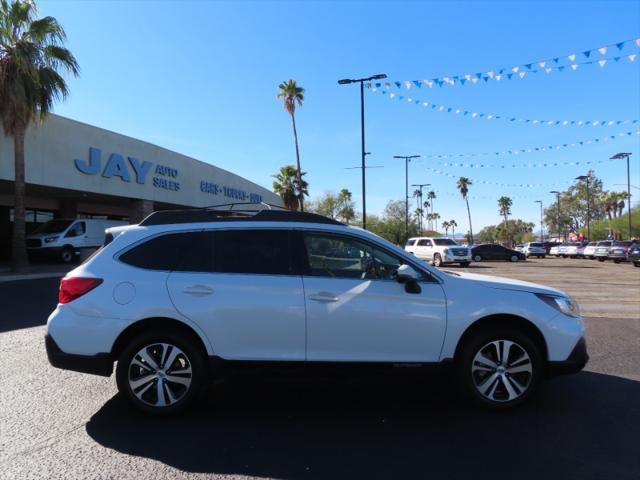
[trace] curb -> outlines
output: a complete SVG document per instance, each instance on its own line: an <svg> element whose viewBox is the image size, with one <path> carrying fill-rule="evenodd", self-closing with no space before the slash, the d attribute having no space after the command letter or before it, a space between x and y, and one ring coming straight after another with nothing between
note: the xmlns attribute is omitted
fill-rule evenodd
<svg viewBox="0 0 640 480"><path fill-rule="evenodd" d="M49 278L64 277L68 271L64 271L62 272L55 272L41 273L27 274L5 275L0 275L0 283L4 283L16 281L40 279Z"/></svg>

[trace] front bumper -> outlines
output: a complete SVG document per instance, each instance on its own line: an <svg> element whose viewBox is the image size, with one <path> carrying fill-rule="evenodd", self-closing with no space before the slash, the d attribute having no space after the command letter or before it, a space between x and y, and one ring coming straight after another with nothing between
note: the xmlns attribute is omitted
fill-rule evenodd
<svg viewBox="0 0 640 480"><path fill-rule="evenodd" d="M576 373L582 370L588 362L589 358L587 351L586 342L583 336L577 343L567 359L563 361L550 361L547 365L547 374L552 376Z"/></svg>
<svg viewBox="0 0 640 480"><path fill-rule="evenodd" d="M109 353L99 353L95 355L85 355L71 354L63 352L49 334L45 334L45 346L48 358L51 365L57 368L98 375L105 376L111 376L113 369L113 361Z"/></svg>

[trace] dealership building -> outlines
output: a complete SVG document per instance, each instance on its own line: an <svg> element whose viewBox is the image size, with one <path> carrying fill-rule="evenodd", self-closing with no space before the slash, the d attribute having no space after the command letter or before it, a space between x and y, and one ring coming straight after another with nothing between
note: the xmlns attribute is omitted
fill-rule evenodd
<svg viewBox="0 0 640 480"><path fill-rule="evenodd" d="M44 123L32 125L27 131L25 141L26 217L28 233L40 223L56 218L101 218L125 220L135 224L154 210L218 205L236 202L264 202L282 206L282 199L271 191L226 170L146 142L55 115L50 115ZM13 138L0 134L0 256L6 258L10 241L13 220L14 164ZM229 207L217 207L221 210Z"/></svg>

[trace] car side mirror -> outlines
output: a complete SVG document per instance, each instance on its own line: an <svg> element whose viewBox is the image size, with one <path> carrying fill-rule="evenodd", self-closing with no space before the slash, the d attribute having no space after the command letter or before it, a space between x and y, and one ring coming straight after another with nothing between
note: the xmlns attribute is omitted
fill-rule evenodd
<svg viewBox="0 0 640 480"><path fill-rule="evenodd" d="M410 266L405 264L399 267L397 273L397 278L398 282L405 285L405 291L408 293L417 294L422 292L421 288L418 282L419 276L418 272Z"/></svg>

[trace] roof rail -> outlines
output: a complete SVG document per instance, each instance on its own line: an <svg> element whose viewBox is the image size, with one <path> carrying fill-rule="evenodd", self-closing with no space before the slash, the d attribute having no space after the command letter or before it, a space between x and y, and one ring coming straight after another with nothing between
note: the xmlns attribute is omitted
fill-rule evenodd
<svg viewBox="0 0 640 480"><path fill-rule="evenodd" d="M345 225L335 220L315 213L271 210L251 211L242 210L234 211L213 211L206 209L187 209L185 210L172 210L154 211L139 223L140 226L146 226L170 224L233 221L253 221L276 222L300 222L339 225Z"/></svg>
<svg viewBox="0 0 640 480"><path fill-rule="evenodd" d="M221 207L230 207L229 210L230 212L237 205L261 205L265 207L269 210L276 208L283 210L287 210L286 207L261 201L262 202L237 202L222 204L213 205L209 206L202 207L202 209L208 210L209 209L213 209ZM245 210L254 212L256 210ZM239 211L245 211L244 209Z"/></svg>

